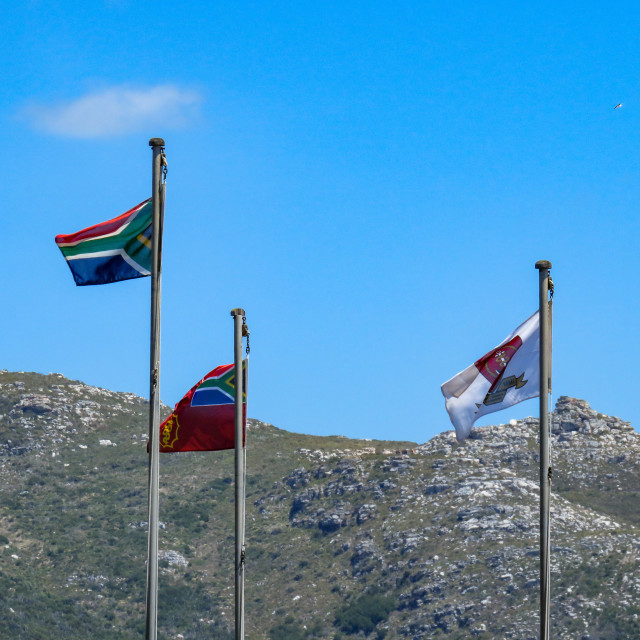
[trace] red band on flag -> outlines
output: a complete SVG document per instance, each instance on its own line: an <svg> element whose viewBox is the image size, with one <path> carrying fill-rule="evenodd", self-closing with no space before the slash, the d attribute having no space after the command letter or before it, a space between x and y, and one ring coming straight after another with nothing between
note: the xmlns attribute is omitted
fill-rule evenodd
<svg viewBox="0 0 640 640"><path fill-rule="evenodd" d="M100 223L96 224L77 232L69 234L60 234L56 235L55 240L57 244L73 244L81 242L81 241L115 233L126 223L128 217L130 217L151 200L148 199L128 211L113 219Z"/></svg>
<svg viewBox="0 0 640 640"><path fill-rule="evenodd" d="M508 342L494 349L478 360L474 364L481 374L493 385L499 380L506 368L509 362L523 343L520 337L517 335Z"/></svg>

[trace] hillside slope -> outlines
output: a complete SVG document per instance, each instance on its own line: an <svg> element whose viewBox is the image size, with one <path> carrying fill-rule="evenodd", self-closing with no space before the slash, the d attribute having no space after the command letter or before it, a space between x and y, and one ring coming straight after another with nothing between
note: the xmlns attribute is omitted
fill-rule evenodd
<svg viewBox="0 0 640 640"><path fill-rule="evenodd" d="M424 444L323 438L286 432L252 419L248 431L246 618L247 638L288 640L350 638L536 638L538 626L538 419L478 429L461 445L448 430ZM148 403L133 395L94 388L58 375L1 372L0 385L0 638L48 639L64 633L66 639L140 638L144 628ZM638 553L640 549L639 481L640 435L626 422L596 413L583 401L560 397L553 417L552 570L552 636L561 639L640 638ZM161 537L159 627L160 637L192 639L233 637L233 452L165 454L161 459Z"/></svg>

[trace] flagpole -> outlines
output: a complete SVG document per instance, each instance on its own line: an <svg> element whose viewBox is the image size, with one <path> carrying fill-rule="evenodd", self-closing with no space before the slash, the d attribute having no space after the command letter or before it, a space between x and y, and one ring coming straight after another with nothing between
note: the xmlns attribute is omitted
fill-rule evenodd
<svg viewBox="0 0 640 640"><path fill-rule="evenodd" d="M549 312L549 299L551 262L545 260L537 261L535 266L539 271L539 305L540 327L540 483L540 640L549 640L550 622L550 499L551 473L549 443L549 419L548 406L549 384L551 371L550 367L551 339Z"/></svg>
<svg viewBox="0 0 640 640"><path fill-rule="evenodd" d="M244 481L244 449L243 372L243 358L242 347L244 310L240 308L235 308L230 313L234 320L234 339L235 393L235 640L244 640L244 506L244 498L245 494Z"/></svg>
<svg viewBox="0 0 640 640"><path fill-rule="evenodd" d="M162 184L162 168L167 165L164 156L164 140L160 138L151 138L148 143L152 148L152 199L153 207L152 232L151 314L149 423L149 445L148 533L147 585L146 606L146 621L145 640L157 640L158 539L159 511L159 425L160 403L159 387L160 369L160 320L161 298L161 255L162 229L164 213L164 184Z"/></svg>

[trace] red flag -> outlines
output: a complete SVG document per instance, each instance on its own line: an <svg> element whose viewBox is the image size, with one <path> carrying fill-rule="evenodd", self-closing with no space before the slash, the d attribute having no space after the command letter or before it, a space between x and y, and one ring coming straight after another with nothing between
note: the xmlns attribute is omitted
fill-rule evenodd
<svg viewBox="0 0 640 640"><path fill-rule="evenodd" d="M215 451L235 448L235 364L217 366L188 391L186 395L177 403L172 413L160 426L160 451L164 453L190 451ZM246 394L243 394L243 420L246 425ZM246 371L246 359L242 368ZM243 440L246 435L243 427Z"/></svg>

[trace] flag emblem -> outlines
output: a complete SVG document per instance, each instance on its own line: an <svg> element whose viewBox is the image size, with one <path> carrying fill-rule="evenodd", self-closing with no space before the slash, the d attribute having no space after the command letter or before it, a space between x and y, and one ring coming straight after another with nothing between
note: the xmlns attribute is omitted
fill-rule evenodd
<svg viewBox="0 0 640 640"><path fill-rule="evenodd" d="M178 439L178 432L180 427L178 417L177 415L173 414L161 425L161 447L168 449L173 449L174 446Z"/></svg>
<svg viewBox="0 0 640 640"><path fill-rule="evenodd" d="M528 380L524 380L524 372L518 376L512 375L505 378L500 378L491 388L487 394L482 404L486 406L501 403L505 399L507 391L512 388L519 389L523 387L527 384ZM478 405L479 408L482 405Z"/></svg>
<svg viewBox="0 0 640 640"><path fill-rule="evenodd" d="M522 339L516 335L513 339L488 353L474 363L477 368L484 377L490 382L494 384L501 377L509 362L522 345Z"/></svg>
<svg viewBox="0 0 640 640"><path fill-rule="evenodd" d="M56 236L55 240L69 266L77 286L103 284L152 275L151 268L152 199L150 198L118 217L71 234L61 234Z"/></svg>

